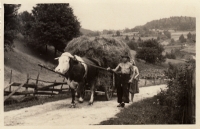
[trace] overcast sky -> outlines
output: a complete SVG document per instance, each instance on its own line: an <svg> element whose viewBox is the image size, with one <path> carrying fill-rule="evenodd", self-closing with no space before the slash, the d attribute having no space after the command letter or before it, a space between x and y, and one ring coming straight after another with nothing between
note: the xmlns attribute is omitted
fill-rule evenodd
<svg viewBox="0 0 200 129"><path fill-rule="evenodd" d="M84 0L66 0L61 2L68 2L73 9L74 13L78 18L81 23L82 28L93 30L113 29L117 29L132 28L138 25L143 25L147 22L158 19L163 18L167 18L171 16L189 16L196 17L197 6L197 1L191 0L139 0ZM37 3L25 3L23 1L20 9L19 12L25 11L26 10L30 12L31 12L32 8ZM39 1L41 2L39 3L45 3L43 2Z"/></svg>

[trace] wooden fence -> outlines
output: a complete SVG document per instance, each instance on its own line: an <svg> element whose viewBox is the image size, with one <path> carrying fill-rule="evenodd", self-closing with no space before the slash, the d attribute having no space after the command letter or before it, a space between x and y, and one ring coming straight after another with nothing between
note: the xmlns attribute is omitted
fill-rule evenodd
<svg viewBox="0 0 200 129"><path fill-rule="evenodd" d="M196 116L195 118L196 114L195 116L196 112L196 107L195 109L196 105L196 68L192 67L194 68L191 68L189 67L186 72L186 77L188 89L189 89L187 93L187 98L186 102L187 100L186 110L185 109L184 114L183 123L188 124L195 124L196 122Z"/></svg>
<svg viewBox="0 0 200 129"><path fill-rule="evenodd" d="M41 80L39 79L40 73L39 71L37 77L38 78L31 78L28 73L27 76L27 78L25 82L24 83L12 82L12 71L11 69L10 80L10 84L6 87L4 89L4 101L5 101L11 97L11 96L16 95L22 95L26 96L32 94L34 96L38 94L43 95L54 95L61 94L65 93L69 91L69 88L63 88L63 85L67 85L67 82L63 82L65 81L65 79L64 77L62 82L53 81L49 81ZM30 83L29 84L30 80L35 81L35 83ZM21 90L22 88L26 88L24 90L19 92L20 88ZM42 85L42 83L46 83L49 85ZM17 87L18 88L13 88L13 87Z"/></svg>

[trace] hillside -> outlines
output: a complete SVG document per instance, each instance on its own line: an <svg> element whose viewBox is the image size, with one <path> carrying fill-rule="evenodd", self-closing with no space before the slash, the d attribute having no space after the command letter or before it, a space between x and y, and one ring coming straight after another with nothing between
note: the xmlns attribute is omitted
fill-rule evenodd
<svg viewBox="0 0 200 129"><path fill-rule="evenodd" d="M80 32L84 35L85 35L95 32L93 31L88 29L80 28Z"/></svg>
<svg viewBox="0 0 200 129"><path fill-rule="evenodd" d="M166 30L170 29L182 31L191 30L196 30L196 18L194 17L190 17L183 16L179 17L176 17L164 18L157 20L155 20L148 22L144 25L140 26L137 26L131 30L135 31L139 31L144 28L149 29L168 29Z"/></svg>
<svg viewBox="0 0 200 129"><path fill-rule="evenodd" d="M26 81L26 77L28 73L32 78L36 78L39 71L41 70L38 64L43 64L50 67L55 67L57 63L52 60L54 60L53 51L51 54L50 49L48 54L44 54L43 50L39 51L37 50L27 46L25 42L21 40L15 40L14 43L15 47L13 51L5 52L4 55L4 86L7 86L10 80L10 74L12 69L12 81L15 82L19 82L21 83ZM51 72L43 69L41 73L40 74L41 79L53 81L52 80L62 81L62 77L61 79L58 75Z"/></svg>

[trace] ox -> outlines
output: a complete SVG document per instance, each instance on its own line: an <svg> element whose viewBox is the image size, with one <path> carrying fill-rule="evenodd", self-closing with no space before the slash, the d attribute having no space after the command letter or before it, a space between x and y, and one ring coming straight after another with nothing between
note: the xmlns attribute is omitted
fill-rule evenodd
<svg viewBox="0 0 200 129"><path fill-rule="evenodd" d="M59 63L57 67L55 68L55 72L58 72L64 74L66 78L68 84L71 90L72 99L71 106L71 107L75 107L75 90L76 92L76 89L79 94L79 102L83 102L83 100L85 89L86 83L90 86L91 94L89 105L92 105L94 100L94 96L96 81L98 74L98 69L92 66L91 65L95 65L100 66L99 62L93 59L82 57L82 58L76 55L74 56L68 52L64 52L60 57L54 59L58 59ZM87 64L92 64L90 65Z"/></svg>

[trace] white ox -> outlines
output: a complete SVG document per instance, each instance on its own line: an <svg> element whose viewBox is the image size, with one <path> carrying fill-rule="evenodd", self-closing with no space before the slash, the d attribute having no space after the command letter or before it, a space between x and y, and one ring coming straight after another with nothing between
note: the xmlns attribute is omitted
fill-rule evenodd
<svg viewBox="0 0 200 129"><path fill-rule="evenodd" d="M74 56L67 52L64 52L60 57L56 58L59 62L58 66L55 68L55 72L59 72L60 73L65 74L66 79L68 84L72 90L72 103L76 103L74 102L75 98L75 89L77 89L77 85L79 90L80 95L79 102L83 102L83 93L85 88L85 84L88 83L91 87L91 97L89 103L91 105L93 104L94 98L95 81L95 77L96 79L98 73L96 68L86 64L98 65L98 63L93 60L88 59L83 57L82 59L81 57L74 55L76 56Z"/></svg>

